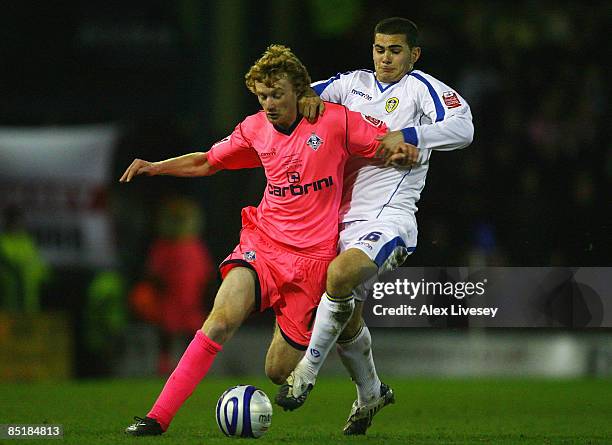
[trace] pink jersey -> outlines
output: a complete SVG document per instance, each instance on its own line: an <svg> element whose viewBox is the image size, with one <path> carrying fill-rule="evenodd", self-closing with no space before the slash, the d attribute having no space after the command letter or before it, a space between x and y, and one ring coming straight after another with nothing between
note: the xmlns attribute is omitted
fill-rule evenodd
<svg viewBox="0 0 612 445"><path fill-rule="evenodd" d="M248 117L236 127L231 135L213 146L208 153L208 162L213 166L230 169L263 167L267 178L267 186L262 200L257 208L255 224L273 240L309 256L326 257L335 255L338 232L338 213L342 192L343 174L346 161L352 155L373 157L379 144L375 137L386 133L387 127L380 121L349 110L341 105L326 103L325 114L312 124L303 118L287 134L271 124L263 111Z"/></svg>

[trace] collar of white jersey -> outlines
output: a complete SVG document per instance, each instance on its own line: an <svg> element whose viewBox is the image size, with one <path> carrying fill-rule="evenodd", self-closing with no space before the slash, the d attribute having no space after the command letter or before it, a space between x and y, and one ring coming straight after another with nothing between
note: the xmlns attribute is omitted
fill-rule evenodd
<svg viewBox="0 0 612 445"><path fill-rule="evenodd" d="M398 83L412 72L413 71L409 71L401 78L397 81L390 83L381 83L376 77L376 73L372 72L373 75L377 86L380 92L384 92L393 86Z"/></svg>

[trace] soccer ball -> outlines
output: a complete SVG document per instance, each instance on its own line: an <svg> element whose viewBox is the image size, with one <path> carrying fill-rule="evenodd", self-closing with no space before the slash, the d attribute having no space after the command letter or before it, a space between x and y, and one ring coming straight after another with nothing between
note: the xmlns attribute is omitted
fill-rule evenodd
<svg viewBox="0 0 612 445"><path fill-rule="evenodd" d="M273 411L271 403L267 395L261 390L251 385L239 385L227 389L220 397L216 406L216 422L220 429L226 436L239 437L259 438L269 429L271 422Z"/></svg>

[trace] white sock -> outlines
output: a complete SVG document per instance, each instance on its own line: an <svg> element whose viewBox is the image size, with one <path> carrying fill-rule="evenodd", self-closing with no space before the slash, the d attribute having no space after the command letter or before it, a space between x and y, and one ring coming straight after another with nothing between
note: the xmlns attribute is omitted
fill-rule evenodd
<svg viewBox="0 0 612 445"><path fill-rule="evenodd" d="M374 363L371 347L371 336L367 326L363 325L359 332L351 339L345 342L338 343L337 350L344 365L356 385L359 405L363 405L372 401L380 396L380 390L381 382L377 374Z"/></svg>
<svg viewBox="0 0 612 445"><path fill-rule="evenodd" d="M304 357L301 361L302 369L306 368L311 376L315 378L331 349L351 317L355 304L352 294L347 297L339 299L331 297L325 292L322 297L318 307L313 327L312 334L307 350Z"/></svg>

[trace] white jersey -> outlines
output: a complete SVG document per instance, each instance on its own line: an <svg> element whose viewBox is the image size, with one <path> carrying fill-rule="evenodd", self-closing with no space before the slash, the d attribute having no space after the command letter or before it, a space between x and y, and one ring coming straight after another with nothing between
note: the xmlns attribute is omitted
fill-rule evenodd
<svg viewBox="0 0 612 445"><path fill-rule="evenodd" d="M371 70L358 70L336 75L328 80L313 83L312 87L323 100L342 104L351 109L384 121L391 130L403 130L405 140L421 149L418 165L410 169L384 167L382 161L374 159L350 158L345 167L344 191L340 212L340 222L349 222L361 220L372 220L389 217L409 218L414 223L414 214L417 210L416 203L424 186L432 150L452 150L465 147L471 143L473 135L472 115L468 104L457 92L433 77L419 70L413 70L396 83L380 84Z"/></svg>

